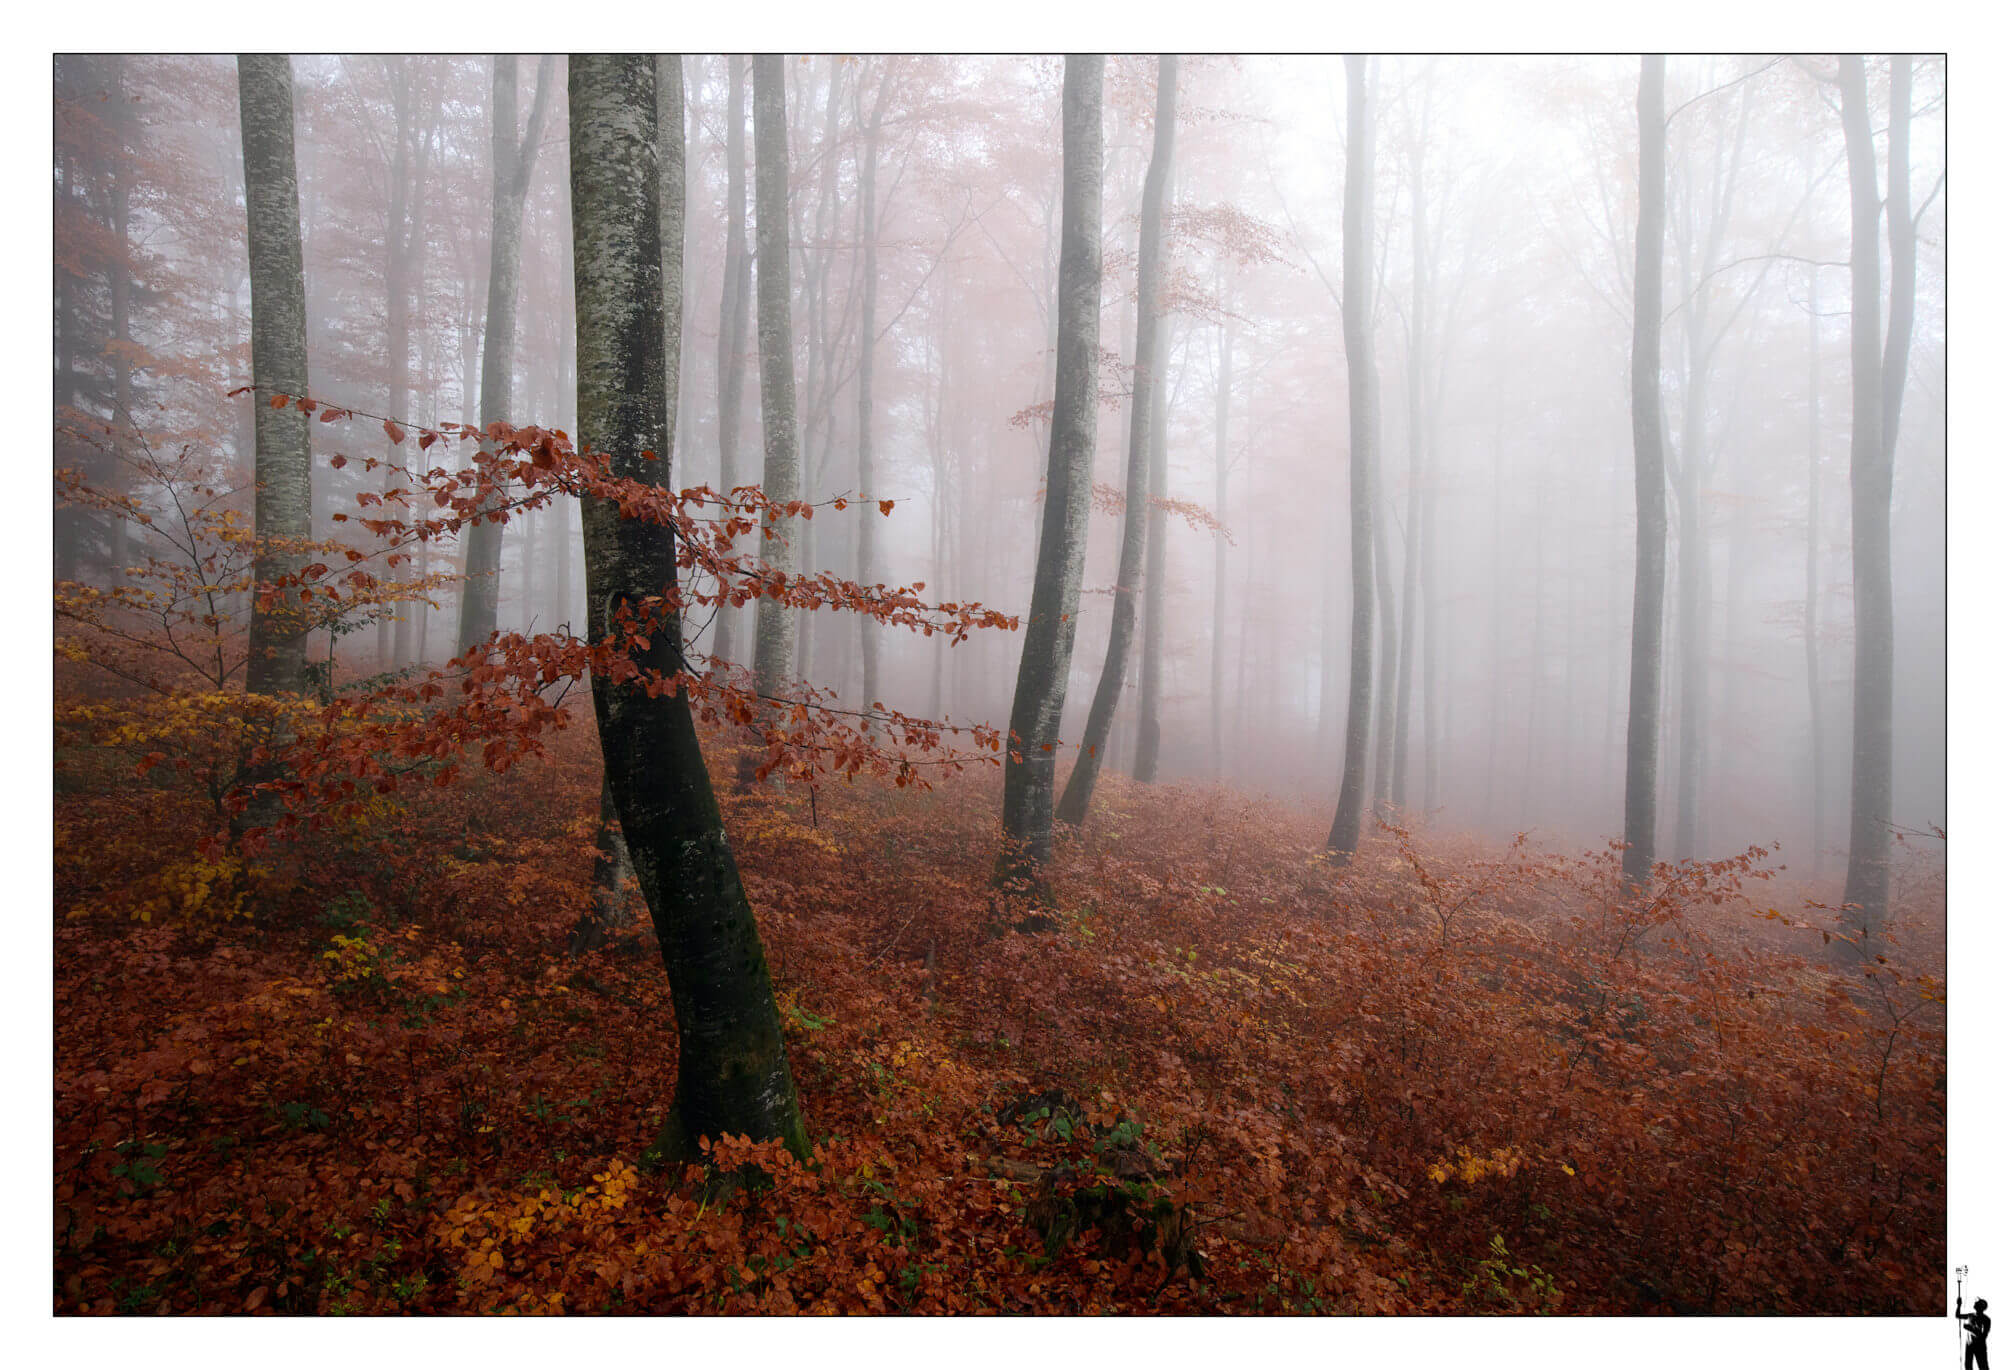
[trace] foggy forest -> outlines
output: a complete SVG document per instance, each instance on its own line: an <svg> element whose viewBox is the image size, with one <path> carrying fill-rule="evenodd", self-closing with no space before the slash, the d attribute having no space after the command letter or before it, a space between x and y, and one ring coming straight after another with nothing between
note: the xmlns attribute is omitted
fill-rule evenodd
<svg viewBox="0 0 2000 1370"><path fill-rule="evenodd" d="M1934 56L308 55L53 57L54 1311L59 1314L852 1313L1933 1314L1945 1243L1945 60Z"/></svg>

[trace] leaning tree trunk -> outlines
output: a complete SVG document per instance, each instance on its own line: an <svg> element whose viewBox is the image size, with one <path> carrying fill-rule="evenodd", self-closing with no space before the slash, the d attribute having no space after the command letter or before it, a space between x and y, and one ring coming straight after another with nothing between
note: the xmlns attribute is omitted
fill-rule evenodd
<svg viewBox="0 0 2000 1370"><path fill-rule="evenodd" d="M272 408L273 396L303 397L307 394L306 307L294 142L291 68L286 54L243 54L238 63L250 268L257 491L255 502L256 578L262 584L297 574L306 562L301 550L285 545L303 543L311 534L310 436L307 415L294 405ZM294 592L269 599L258 595L252 609L246 676L250 694L300 692L304 687L307 642L305 613Z"/></svg>
<svg viewBox="0 0 2000 1370"><path fill-rule="evenodd" d="M726 142L727 172L727 226L723 285L720 310L718 354L718 487L725 496L740 482L742 471L739 453L742 399L749 328L749 288L750 256L746 241L746 194L744 59L740 54L729 56L729 85ZM713 659L735 665L738 610L725 602L714 607Z"/></svg>
<svg viewBox="0 0 2000 1370"><path fill-rule="evenodd" d="M1348 92L1348 148L1343 215L1343 329L1347 356L1350 427L1350 496L1352 591L1348 712L1343 771L1335 817L1327 842L1334 865L1347 865L1358 848L1368 761L1375 607L1373 514L1377 423L1372 332L1372 113L1365 83L1366 57L1352 54L1346 57Z"/></svg>
<svg viewBox="0 0 2000 1370"><path fill-rule="evenodd" d="M760 392L764 437L763 491L772 504L783 505L798 498L799 464L792 330L787 210L788 178L784 59L778 55L758 55L752 58L757 252L756 279ZM789 688L794 673L794 612L777 599L761 597L756 602L754 675L756 691L768 699ZM773 518L763 521L758 555L770 572L788 577L797 567L796 549ZM754 762L745 758L746 780Z"/></svg>
<svg viewBox="0 0 2000 1370"><path fill-rule="evenodd" d="M728 1133L781 1141L802 1156L808 1147L760 938L724 829L684 690L653 695L639 682L615 683L607 673L594 673L592 691L606 771L635 872L651 911L668 976L680 1041L675 1098L660 1143L675 1158L694 1158L698 1140ZM666 366L666 338L680 323L663 309L657 68L651 56L577 56L569 68L571 179L578 344L578 439L608 456L614 476L665 486L671 477L671 375ZM677 586L672 527L621 516L617 501L586 497L583 510L591 643L611 633L613 616ZM672 676L682 668L678 614L670 608L633 660L642 671ZM679 137L680 120L668 119L671 136Z"/></svg>
<svg viewBox="0 0 2000 1370"><path fill-rule="evenodd" d="M1041 903L1048 899L1045 870L1052 843L1055 753L1066 694L1085 549L1098 399L1098 349L1102 275L1100 239L1103 159L1103 56L1070 54L1065 60L1063 99L1063 202L1059 275L1056 377L1045 493L1035 577L1012 708L1003 794L1003 849L995 873L1001 892Z"/></svg>
<svg viewBox="0 0 2000 1370"><path fill-rule="evenodd" d="M1163 360L1159 345L1161 244L1166 193L1173 152L1178 58L1164 53L1159 59L1153 150L1143 188L1137 268L1137 317L1122 535L1105 665L1097 683L1078 756L1056 810L1057 819L1080 827L1087 814L1125 680L1138 609L1149 524L1155 394L1163 389Z"/></svg>
<svg viewBox="0 0 2000 1370"><path fill-rule="evenodd" d="M1642 890L1650 880L1655 848L1661 664L1665 583L1666 502L1660 384L1662 285L1665 230L1665 159L1664 56L1642 56L1638 104L1640 156L1640 200L1635 252L1631 406L1634 441L1637 539L1627 743L1623 876L1629 885Z"/></svg>
<svg viewBox="0 0 2000 1370"><path fill-rule="evenodd" d="M480 416L481 426L510 420L524 205L546 116L554 59L545 54L538 65L537 90L525 130L516 142L517 58L507 53L494 58L492 128L493 183L489 283L481 375ZM463 589L457 649L460 655L484 643L497 628L502 527L497 511L491 511L467 531L466 580Z"/></svg>
<svg viewBox="0 0 2000 1370"><path fill-rule="evenodd" d="M1891 414L1900 414L1900 386L1907 359L1909 307L1904 279L1911 244L1904 234L1909 215L1907 188L1894 185L1898 172L1907 180L1907 74L1892 85L1890 221L1893 271L1890 364L1885 367L1881 323L1879 222L1882 206L1878 199L1865 67L1860 56L1841 57L1839 78L1850 187L1852 230L1852 423L1850 469L1855 617L1853 752L1849 852L1844 897L1847 927L1860 941L1843 954L1858 958L1869 952L1868 940L1887 917L1890 889L1892 769L1893 617L1890 546L1893 461ZM1890 403L1888 381L1894 378L1897 392Z"/></svg>

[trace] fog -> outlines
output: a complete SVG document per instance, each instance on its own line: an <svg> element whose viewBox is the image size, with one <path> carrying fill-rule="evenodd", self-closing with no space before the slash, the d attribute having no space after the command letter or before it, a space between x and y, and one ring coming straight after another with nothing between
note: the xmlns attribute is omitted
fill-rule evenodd
<svg viewBox="0 0 2000 1370"><path fill-rule="evenodd" d="M1384 58L1375 63L1374 337L1379 377L1378 664L1413 639L1408 687L1378 674L1377 696L1407 697L1401 819L1439 829L1597 845L1621 833L1636 542L1630 377L1637 175L1636 59ZM1662 391L1670 481L1658 855L1708 859L1774 843L1794 869L1837 875L1847 842L1854 650L1848 449L1851 412L1848 168L1831 59L1669 58ZM1347 85L1339 58L1187 58L1165 241L1165 521L1160 778L1226 784L1331 814L1341 774L1350 645L1348 386L1340 297ZM877 527L879 579L1025 616L1033 580L1053 389L1061 193L1060 58L802 57L787 63L792 267L803 498L895 501ZM106 414L124 384L155 448L190 447L227 484L253 469L249 367L249 298L235 64L228 57L57 58L57 407ZM492 58L299 56L293 62L311 389L320 401L421 424L477 421L492 195ZM1918 217L1914 316L1891 513L1894 610L1893 823L1918 832L1945 825L1944 69L1915 60L1908 179ZM1106 66L1101 404L1093 476L1098 485L1061 738L1078 739L1105 654L1119 545L1141 196L1152 140L1155 59L1113 57ZM673 472L679 486L719 482L730 61L685 56L688 125L683 344ZM567 101L557 56L526 194L512 406L516 421L575 430ZM884 632L880 701L909 714L1006 726L1021 635L983 631L964 644ZM498 575L501 628L582 630L585 574L573 500L507 524ZM866 125L880 102L874 488L859 489L856 398L863 283L858 187ZM346 676L454 655L460 588L447 585L397 633L370 627L335 644ZM376 477L324 457L390 454L369 429L315 426L314 529L324 537ZM796 673L864 705L855 619L802 614ZM118 564L131 529L58 512L58 577L92 580ZM822 511L802 532L801 565L855 575L859 511ZM746 338L738 483L756 482L761 451L755 330ZM122 303L96 284L114 217L144 265ZM87 193L112 142L133 169L116 216ZM1138 670L1111 732L1107 769L1132 766ZM1889 65L1869 61L1879 158ZM426 547L415 571L452 571L462 548ZM536 99L537 61L520 59L520 121ZM124 373L102 338L123 338L142 360ZM695 620L692 650L712 651L720 624Z"/></svg>

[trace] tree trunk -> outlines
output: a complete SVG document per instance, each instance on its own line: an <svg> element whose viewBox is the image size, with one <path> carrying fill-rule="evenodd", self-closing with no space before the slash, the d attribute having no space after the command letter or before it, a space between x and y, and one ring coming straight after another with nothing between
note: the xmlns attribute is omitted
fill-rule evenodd
<svg viewBox="0 0 2000 1370"><path fill-rule="evenodd" d="M1160 275L1164 211L1173 151L1178 60L1174 55L1159 56L1153 147L1142 194L1138 256L1134 364L1121 542L1105 663L1094 693L1078 755L1056 810L1058 820L1079 827L1086 817L1110 737L1117 706L1124 690L1127 666L1136 623L1150 527L1151 461L1154 455L1155 396L1164 391L1161 334ZM1142 715L1142 757L1145 721Z"/></svg>
<svg viewBox="0 0 2000 1370"><path fill-rule="evenodd" d="M809 256L802 203L793 203L795 233L800 251L807 316L805 343L806 364L805 417L800 443L800 477L798 498L813 500L821 487L833 438L832 383L833 359L828 320L830 307L831 248L828 222L838 170L839 102L842 66L837 57L830 65L818 170L819 192L814 212ZM795 674L803 680L815 673L814 650L818 646L813 611L797 608L793 630ZM809 570L821 564L815 522L808 520L796 526L798 545L794 566ZM818 461L810 461L816 431L820 436ZM811 111L812 99L809 89L803 101L802 115Z"/></svg>
<svg viewBox="0 0 2000 1370"><path fill-rule="evenodd" d="M1899 373L1906 362L1907 338L1892 342L1891 364L1885 366L1882 346L1879 223L1883 207L1877 197L1874 153L1863 58L1842 56L1839 79L1850 186L1852 233L1852 424L1850 469L1855 617L1853 752L1849 853L1843 902L1849 906L1844 921L1861 942L1842 954L1861 960L1872 950L1867 941L1887 916L1890 888L1892 768L1893 616L1890 549L1893 455L1887 439L1891 407L1900 412L1900 373L1895 406L1886 402L1892 367ZM1908 218L1907 185L1898 191L1893 184L1897 168L1907 177L1907 149L1898 149L1898 136L1907 140L1907 112L1891 108L1892 254L1901 236L1899 220ZM1892 300L1891 323L1907 329L1908 303ZM1891 263L1899 287L1906 263L1898 258ZM1908 103L1907 76L1892 96Z"/></svg>
<svg viewBox="0 0 2000 1370"><path fill-rule="evenodd" d="M108 265L112 341L125 345L108 350L112 378L112 451L119 454L128 450L137 425L134 403L131 321L133 244L130 219L131 167L127 160L133 135L131 107L125 93L125 56L113 53L107 57L111 109L108 122L116 140L110 156L108 193L110 226L115 243ZM110 515L107 532L111 570L117 571L127 563L128 520Z"/></svg>
<svg viewBox="0 0 2000 1370"><path fill-rule="evenodd" d="M1412 284L1407 369L1409 493L1406 501L1402 620L1396 689L1395 728L1391 765L1390 805L1399 818L1406 813L1410 718L1416 648L1415 632L1418 606L1418 582L1425 554L1423 512L1425 474L1427 342L1425 309L1427 286L1426 206L1422 170L1422 148L1420 139L1411 156L1411 206ZM1428 675L1433 667L1427 656L1423 667Z"/></svg>
<svg viewBox="0 0 2000 1370"><path fill-rule="evenodd" d="M1224 678L1223 671L1227 597L1227 539L1219 533L1214 537L1214 563L1210 677L1210 743L1212 779L1219 784L1225 778L1222 733ZM1215 514L1218 523L1226 530L1228 515L1228 429L1232 365L1232 334L1226 315L1220 325L1216 399Z"/></svg>
<svg viewBox="0 0 2000 1370"><path fill-rule="evenodd" d="M1804 636L1811 774L1812 852L1808 871L1818 876L1825 839L1825 759L1821 670L1819 648L1820 432L1820 350L1818 274L1815 268L1809 279L1808 311L1807 494Z"/></svg>
<svg viewBox="0 0 2000 1370"><path fill-rule="evenodd" d="M1482 801L1481 822L1489 831L1493 829L1501 711L1504 676L1502 622L1502 607L1508 602L1503 592L1504 496L1506 489L1504 465L1504 429L1507 377L1504 371L1499 379L1493 413L1493 472L1491 510L1489 592L1492 604L1487 616L1489 677L1486 693L1487 708L1485 785Z"/></svg>
<svg viewBox="0 0 2000 1370"><path fill-rule="evenodd" d="M730 55L726 145L727 167L727 230L718 345L718 488L725 495L743 481L739 451L742 397L749 332L749 286L750 256L746 242L747 182L745 143L744 56ZM736 664L738 609L724 602L715 607L712 658L723 663Z"/></svg>
<svg viewBox="0 0 2000 1370"><path fill-rule="evenodd" d="M554 511L555 533L555 627L566 632L576 610L575 588L573 581L578 525L576 513L568 501L559 499ZM576 364L574 326L573 270L565 272L566 280L562 294L563 325L559 330L558 363L557 427L573 436L576 431ZM563 245L565 256L571 256L570 245L566 240Z"/></svg>
<svg viewBox="0 0 2000 1370"><path fill-rule="evenodd" d="M593 676L592 691L608 779L635 872L653 915L680 1035L676 1095L660 1144L672 1158L693 1159L699 1139L728 1133L781 1141L801 1156L808 1147L760 939L723 826L684 691L651 696L641 684L615 684L602 672ZM680 321L663 310L657 66L651 56L574 56L569 69L571 180L577 314L579 440L609 457L613 474L662 486L671 480L671 398L665 339ZM583 502L591 642L605 640L613 613L676 586L672 527L621 517L616 502L591 497ZM667 675L681 669L677 621L657 627L634 664Z"/></svg>
<svg viewBox="0 0 2000 1370"><path fill-rule="evenodd" d="M1372 331L1372 113L1365 83L1366 57L1347 55L1348 149L1343 214L1342 316L1347 359L1350 427L1350 493L1352 592L1348 712L1342 777L1334 822L1327 841L1335 865L1347 865L1358 848L1368 761L1375 606L1373 519L1377 422Z"/></svg>
<svg viewBox="0 0 2000 1370"><path fill-rule="evenodd" d="M1371 815L1378 823L1389 821L1388 803L1400 655L1397 616L1397 600L1389 553L1389 501L1378 465L1373 536L1373 560L1378 602L1378 654L1374 700L1375 710L1373 729L1374 761L1371 776ZM1380 463L1379 445L1375 456Z"/></svg>
<svg viewBox="0 0 2000 1370"><path fill-rule="evenodd" d="M554 58L544 55L538 66L536 95L525 129L516 142L517 58L505 53L494 58L492 126L493 186L488 298L481 370L480 425L510 420L524 206L546 115ZM457 649L460 655L482 645L497 627L503 525L490 516L471 525L466 539L466 579L463 591ZM488 506L498 504L505 494L497 494Z"/></svg>
<svg viewBox="0 0 2000 1370"><path fill-rule="evenodd" d="M764 437L763 491L778 506L798 498L799 464L791 316L784 58L779 55L759 55L752 58L756 177L757 256L756 277L760 390ZM794 621L791 609L766 596L756 601L755 686L760 695L775 696L790 688L794 673ZM797 569L797 551L787 535L798 531L769 518L762 525L758 555L776 575L789 576Z"/></svg>
<svg viewBox="0 0 2000 1370"><path fill-rule="evenodd" d="M1705 759L1708 667L1709 609L1707 528L1701 505L1701 487L1711 459L1706 442L1707 366L1696 355L1699 344L1689 346L1689 371L1684 392L1682 435L1676 486L1678 523L1678 720L1674 857L1694 860L1700 853L1697 829L1699 791ZM1687 330L1691 335L1706 336L1700 318L1703 311L1695 307Z"/></svg>
<svg viewBox="0 0 2000 1370"><path fill-rule="evenodd" d="M411 325L410 300L413 288L421 293L424 184L431 144L431 125L420 119L407 56L388 57L391 101L395 124L395 146L390 158L387 239L385 243L387 414L403 424L409 422ZM414 652L414 624L409 601L398 601L393 615L380 620L377 649L386 668L407 665ZM383 475L385 494L406 480L409 457L400 446L389 452Z"/></svg>
<svg viewBox="0 0 2000 1370"><path fill-rule="evenodd" d="M1159 332L1159 377L1151 396L1150 452L1146 485L1146 539L1145 580L1142 601L1142 649L1140 683L1132 776L1141 783L1153 783L1157 778L1162 735L1160 718L1165 641L1165 568L1166 532L1164 501L1166 496L1168 386L1165 378L1171 353L1169 321L1162 319Z"/></svg>
<svg viewBox="0 0 2000 1370"><path fill-rule="evenodd" d="M667 423L674 437L678 436L683 354L682 326L685 315L684 269L687 189L684 79L681 55L664 53L655 55L659 151L661 268L665 320L663 355L671 402L667 411Z"/></svg>
<svg viewBox="0 0 2000 1370"><path fill-rule="evenodd" d="M879 273L876 177L881 125L889 88L889 71L885 66L866 131L860 176L863 262L863 286L857 408L858 489L861 499L857 544L857 579L863 586L877 584L876 511L867 502L877 497L874 458L874 381ZM862 672L861 707L871 712L880 706L880 624L867 615L858 615Z"/></svg>
<svg viewBox="0 0 2000 1370"><path fill-rule="evenodd" d="M1627 737L1623 874L1627 884L1643 890L1650 878L1654 857L1665 578L1666 511L1660 381L1662 286L1665 228L1665 159L1664 56L1642 56L1638 101L1640 160L1640 202L1636 233L1631 404L1634 442L1637 540Z"/></svg>
<svg viewBox="0 0 2000 1370"><path fill-rule="evenodd" d="M273 396L307 396L306 304L294 143L291 62L286 54L243 54L238 63L250 267L257 492L255 503L256 579L262 584L295 574L306 564L303 554L284 544L305 541L311 534L310 436L307 415L294 405L272 408ZM246 689L254 695L302 691L307 649L306 618L294 592L265 603L260 596L251 613Z"/></svg>
<svg viewBox="0 0 2000 1370"><path fill-rule="evenodd" d="M1098 346L1102 275L1100 239L1103 161L1103 56L1074 54L1065 59L1063 102L1063 200L1059 275L1057 365L1047 475L1035 576L1012 709L1003 794L1003 847L995 879L1002 891L1046 903L1046 866L1052 843L1055 759L1072 653L1089 512L1098 398Z"/></svg>

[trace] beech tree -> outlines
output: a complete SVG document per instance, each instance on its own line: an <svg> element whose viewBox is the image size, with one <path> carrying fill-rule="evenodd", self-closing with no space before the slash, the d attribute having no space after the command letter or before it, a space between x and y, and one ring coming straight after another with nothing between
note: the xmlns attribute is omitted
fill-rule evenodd
<svg viewBox="0 0 2000 1370"><path fill-rule="evenodd" d="M1170 53L1159 57L1153 148L1143 191L1137 271L1137 321L1121 543L1106 658L1092 701L1078 755L1056 811L1057 819L1080 826L1086 815L1108 742L1117 705L1124 691L1127 664L1136 623L1151 517L1154 399L1163 382L1159 344L1161 249L1164 209L1173 151L1178 58ZM1145 721L1141 721L1141 757L1145 756Z"/></svg>
<svg viewBox="0 0 2000 1370"><path fill-rule="evenodd" d="M492 96L492 213L488 293L480 381L480 423L510 421L524 206L546 117L554 57L545 54L538 65L536 94L524 129L516 137L518 61L511 53L494 57ZM471 525L466 536L466 581L462 598L457 650L460 655L483 643L497 628L502 523L496 513Z"/></svg>
<svg viewBox="0 0 2000 1370"><path fill-rule="evenodd" d="M757 338L764 441L763 490L772 504L781 508L799 497L799 466L791 311L788 219L788 158L786 142L784 57L759 54L752 59L754 132L756 146ZM796 616L780 602L764 596L756 603L754 663L756 690L772 697L788 687L793 675ZM798 570L797 550L772 516L762 524L759 556L777 574L788 575Z"/></svg>
<svg viewBox="0 0 2000 1370"><path fill-rule="evenodd" d="M291 64L286 54L243 54L237 61L246 198L251 295L251 349L256 435L256 578L265 586L294 578L306 560L298 546L311 536L310 438L307 415L294 406L274 407L274 398L307 395L306 309L294 136ZM292 590L255 598L251 619L246 688L253 694L298 692L304 689L307 642L303 613Z"/></svg>
<svg viewBox="0 0 2000 1370"><path fill-rule="evenodd" d="M600 671L592 675L592 695L610 788L635 872L649 905L672 992L680 1043L676 1095L661 1144L671 1154L690 1156L697 1139L744 1133L754 1140L779 1139L800 1156L808 1147L758 930L723 825L684 691L655 692ZM661 182L659 138L681 136L679 112L666 119L658 107L658 66L650 56L572 56L569 67L571 179L577 318L578 437L582 445L608 456L613 476L665 487L671 476L671 390L666 340L679 334L679 316L666 312L662 268L662 222L679 223L679 209L662 213L661 195L681 195L680 181ZM586 496L583 511L591 644L603 642L636 614L653 613L678 585L672 525L622 517L617 501ZM635 667L671 676L681 669L678 612L669 608L666 625L632 655Z"/></svg>
<svg viewBox="0 0 2000 1370"><path fill-rule="evenodd" d="M1099 318L1102 280L1101 241L1104 57L1074 54L1065 57L1063 85L1063 177L1055 385L1039 548L1010 721L1002 807L1003 848L995 875L1002 892L1040 900L1046 898L1045 868L1052 844L1056 750L1065 701L1084 557L1097 419Z"/></svg>
<svg viewBox="0 0 2000 1370"><path fill-rule="evenodd" d="M1162 732L1160 720L1166 626L1165 521L1167 458L1166 444L1168 397L1167 364L1171 354L1171 322L1163 315L1158 322L1156 378L1148 400L1150 411L1145 492L1146 518L1140 682L1132 774L1140 783L1153 783L1157 778ZM1173 176L1169 162L1165 196L1171 205Z"/></svg>
<svg viewBox="0 0 2000 1370"><path fill-rule="evenodd" d="M1639 160L1639 212L1635 256L1631 397L1638 545L1635 579L1627 733L1623 875L1629 885L1643 889L1650 879L1655 849L1661 660L1665 589L1666 503L1660 388L1662 285L1665 227L1665 153L1664 56L1642 56L1638 98Z"/></svg>
<svg viewBox="0 0 2000 1370"><path fill-rule="evenodd" d="M1908 57L1895 58L1891 74L1888 201L1878 199L1865 63L1860 56L1841 56L1838 81L1849 178L1852 231L1852 426L1850 458L1855 619L1853 749L1849 850L1844 896L1850 926L1861 941L1849 954L1860 956L1888 913L1890 889L1894 659L1894 627L1890 545L1894 457L1913 321L1914 235L1908 180L1911 75ZM1886 210L1891 259L1890 312L1886 351L1882 325L1879 224Z"/></svg>
<svg viewBox="0 0 2000 1370"><path fill-rule="evenodd" d="M877 329L879 230L876 179L882 122L890 88L891 71L885 70L879 82L865 132L859 185L862 246L862 296L857 402L857 476L861 498L867 501L876 484L874 444L875 365ZM862 708L872 711L878 707L880 690L880 627L867 617L858 620L862 669ZM877 568L875 521L863 516L858 527L857 578L863 585L876 583Z"/></svg>
<svg viewBox="0 0 2000 1370"><path fill-rule="evenodd" d="M1343 771L1335 817L1327 842L1334 864L1346 865L1358 847L1368 763L1375 607L1373 511L1377 430L1375 374L1372 333L1372 111L1366 83L1366 56L1351 54L1346 57L1348 129L1343 222L1342 313L1348 377L1352 605L1350 621L1350 667Z"/></svg>
<svg viewBox="0 0 2000 1370"><path fill-rule="evenodd" d="M392 415L408 414L411 389L411 295L421 290L428 165L435 149L439 101L435 87L426 92L420 79L413 77L411 58L400 54L385 58L393 124L393 149L388 152L388 196L384 276L386 290L387 412ZM380 620L377 645L385 665L404 666L415 658L415 615L406 611ZM384 467L384 490L396 479L396 462Z"/></svg>
<svg viewBox="0 0 2000 1370"><path fill-rule="evenodd" d="M751 256L746 241L748 179L745 146L745 57L732 54L728 59L726 223L724 272L719 316L717 430L719 471L718 484L725 495L739 483L743 474L740 452L742 397L749 326ZM737 615L732 606L723 603L715 608L712 656L721 661L735 662Z"/></svg>

